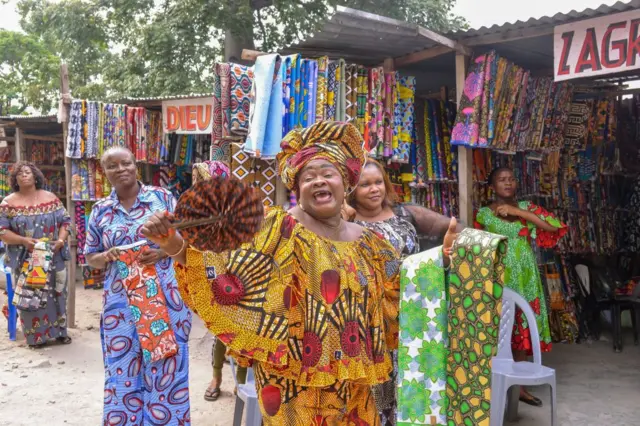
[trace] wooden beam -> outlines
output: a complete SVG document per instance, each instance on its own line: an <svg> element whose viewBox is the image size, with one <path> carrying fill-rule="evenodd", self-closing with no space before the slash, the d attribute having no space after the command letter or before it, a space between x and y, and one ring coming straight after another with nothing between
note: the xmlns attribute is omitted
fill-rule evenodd
<svg viewBox="0 0 640 426"><path fill-rule="evenodd" d="M430 48L403 56L394 59L394 64L396 68L400 68L417 63L448 53L454 50L449 47L445 46L435 46Z"/></svg>
<svg viewBox="0 0 640 426"><path fill-rule="evenodd" d="M243 60L255 62L256 58L260 56L267 55L268 53L247 49L243 49L241 56L242 61Z"/></svg>
<svg viewBox="0 0 640 426"><path fill-rule="evenodd" d="M453 40L448 38L428 29L420 27L419 30L419 34L428 39L434 42L439 44L439 45L448 47L452 49L456 49L457 43Z"/></svg>
<svg viewBox="0 0 640 426"><path fill-rule="evenodd" d="M459 40L459 42L467 46L478 46L496 44L525 39L553 35L554 30L554 26L546 26L544 27L519 29L511 30L501 33L492 34L464 39Z"/></svg>
<svg viewBox="0 0 640 426"><path fill-rule="evenodd" d="M66 105L70 105L72 101L69 84L68 70L67 66L64 62L60 67L61 76L60 74L61 83L60 90L62 102ZM64 86L66 81L66 87ZM69 189L67 192L70 193Z"/></svg>
<svg viewBox="0 0 640 426"><path fill-rule="evenodd" d="M464 146L458 146L458 171L459 193L460 219L468 226L473 226L473 160L472 149ZM456 97L458 105L462 96L465 84L467 67L468 57L460 53L456 53Z"/></svg>
<svg viewBox="0 0 640 426"><path fill-rule="evenodd" d="M71 174L72 168L71 159L65 156L65 178L67 211L71 213L71 226L69 234L70 258L68 264L67 283L68 287L67 310L67 326L70 328L75 328L76 300L77 238L77 230L74 211L75 211L72 199L72 178ZM63 103L62 107L66 109L65 119L62 124L63 130L63 150L66 154L70 111L71 98L67 65L62 63L60 69L60 92Z"/></svg>
<svg viewBox="0 0 640 426"><path fill-rule="evenodd" d="M26 133L22 135L25 140L41 141L48 142L60 143L64 142L62 137L56 138L57 137L48 136L30 135Z"/></svg>

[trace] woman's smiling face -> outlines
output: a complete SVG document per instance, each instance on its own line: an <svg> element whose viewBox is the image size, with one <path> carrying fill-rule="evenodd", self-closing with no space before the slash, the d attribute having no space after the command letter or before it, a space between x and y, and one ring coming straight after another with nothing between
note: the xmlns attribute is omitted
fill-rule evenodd
<svg viewBox="0 0 640 426"><path fill-rule="evenodd" d="M116 189L129 187L131 185L135 184L137 177L137 172L135 160L130 152L125 150L116 150L103 159L103 164L105 173L109 181Z"/></svg>

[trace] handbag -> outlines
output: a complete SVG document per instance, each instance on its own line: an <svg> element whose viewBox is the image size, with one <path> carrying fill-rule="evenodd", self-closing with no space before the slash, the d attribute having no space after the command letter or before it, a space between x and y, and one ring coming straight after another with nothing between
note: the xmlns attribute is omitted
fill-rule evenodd
<svg viewBox="0 0 640 426"><path fill-rule="evenodd" d="M36 311L46 307L49 293L53 291L55 283L55 269L53 261L53 253L51 245L47 242L37 242L32 253L25 250L20 256L23 260L19 275L17 281L12 302L18 310L30 312Z"/></svg>

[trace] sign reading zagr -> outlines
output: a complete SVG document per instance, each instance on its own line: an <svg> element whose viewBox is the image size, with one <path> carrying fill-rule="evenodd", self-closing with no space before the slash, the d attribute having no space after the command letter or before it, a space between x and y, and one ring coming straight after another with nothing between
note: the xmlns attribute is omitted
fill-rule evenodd
<svg viewBox="0 0 640 426"><path fill-rule="evenodd" d="M640 68L640 9L627 12L557 26L554 30L554 47L555 81L559 81L622 72Z"/></svg>
<svg viewBox="0 0 640 426"><path fill-rule="evenodd" d="M206 98L184 99L165 101L162 102L162 110L164 133L190 134L211 134L213 127L213 98L207 96Z"/></svg>

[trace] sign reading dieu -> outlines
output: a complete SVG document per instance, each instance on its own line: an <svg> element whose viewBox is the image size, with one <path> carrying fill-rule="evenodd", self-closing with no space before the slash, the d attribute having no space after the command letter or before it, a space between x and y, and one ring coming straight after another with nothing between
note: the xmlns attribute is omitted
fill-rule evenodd
<svg viewBox="0 0 640 426"><path fill-rule="evenodd" d="M211 134L213 126L213 98L207 97L205 98L185 99L162 101L163 128L165 133L190 134Z"/></svg>

